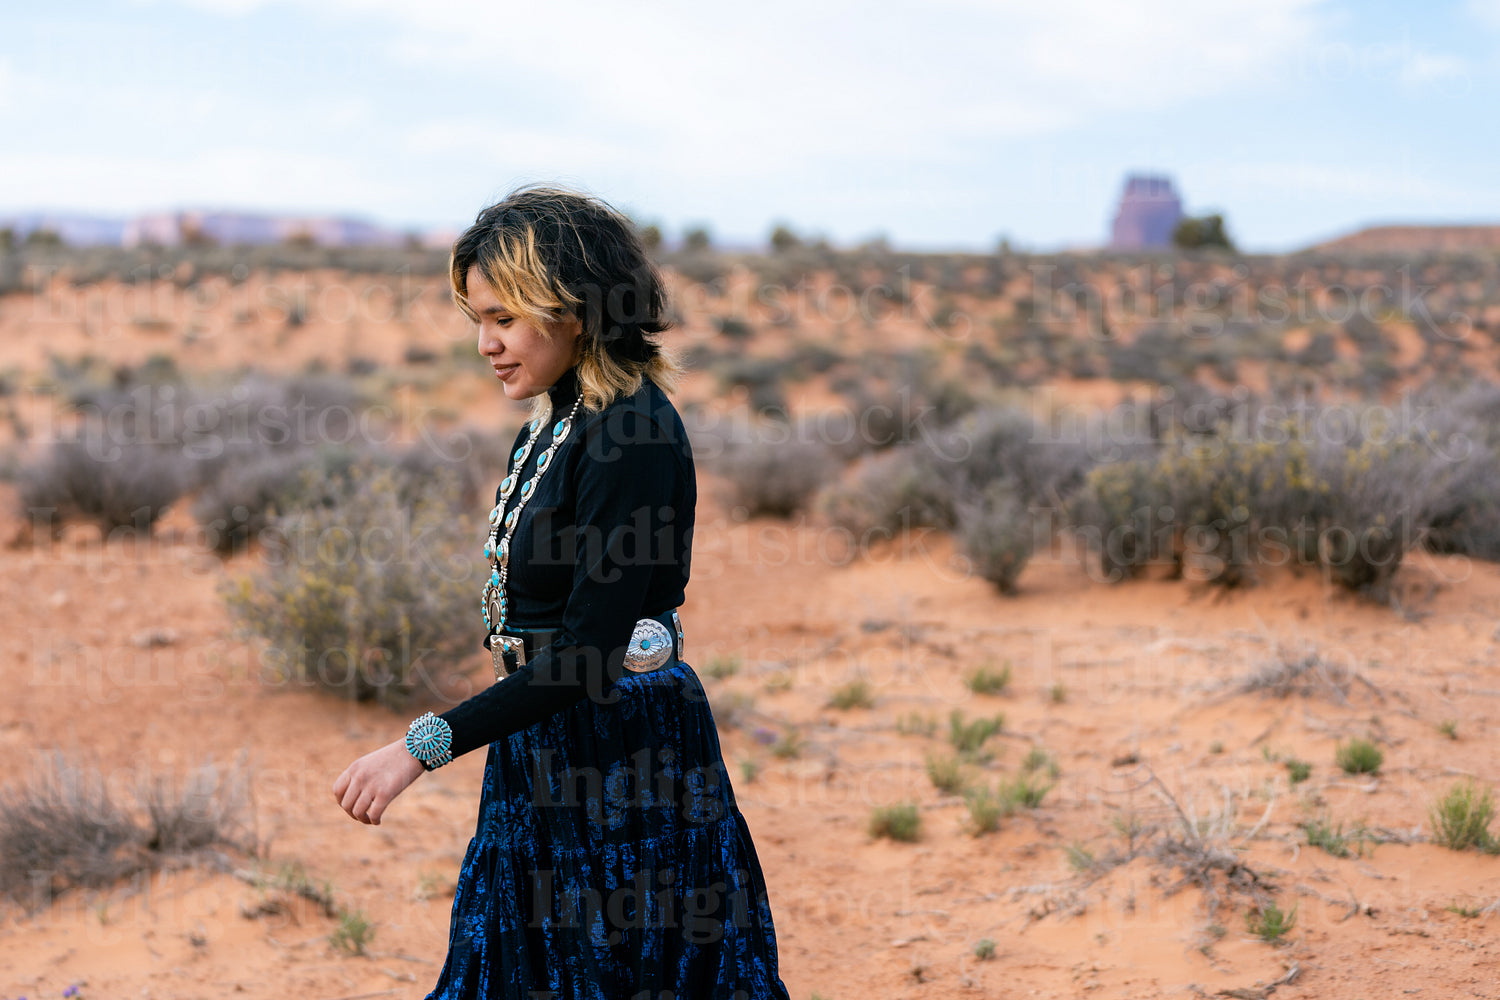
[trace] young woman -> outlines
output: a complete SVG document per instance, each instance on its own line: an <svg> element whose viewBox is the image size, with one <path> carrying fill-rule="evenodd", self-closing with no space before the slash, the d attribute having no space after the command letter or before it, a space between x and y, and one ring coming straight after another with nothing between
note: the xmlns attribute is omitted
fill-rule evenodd
<svg viewBox="0 0 1500 1000"><path fill-rule="evenodd" d="M532 401L489 515L483 556L491 572L475 613L484 623L497 683L447 711L414 719L405 737L354 761L334 783L334 796L353 819L376 825L392 799L423 773L482 746L489 747L477 824L459 873L446 962L429 1000L484 997L523 1000L762 1000L786 998L763 876L746 823L737 807L703 687L682 654L685 624L677 612L687 584L696 492L693 460L681 418L665 393L675 387L680 369L655 338L670 325L663 283L628 220L598 199L553 188L527 188L484 210L453 246L449 278L458 307L478 325L478 346L510 399Z"/></svg>

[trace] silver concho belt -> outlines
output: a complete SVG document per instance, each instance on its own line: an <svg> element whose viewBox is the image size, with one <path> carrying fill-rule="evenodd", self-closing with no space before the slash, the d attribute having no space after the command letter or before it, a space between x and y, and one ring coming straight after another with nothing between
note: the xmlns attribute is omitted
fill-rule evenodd
<svg viewBox="0 0 1500 1000"><path fill-rule="evenodd" d="M672 660L675 652L677 659L682 658L683 636L679 613L674 609L669 612L676 634L656 618L643 618L637 621L625 652L624 665L629 671L643 673L658 669ZM490 639L490 649L497 679L505 676L510 670L504 661L505 653L515 653L517 667L524 666L527 661L526 643L522 636L496 632Z"/></svg>

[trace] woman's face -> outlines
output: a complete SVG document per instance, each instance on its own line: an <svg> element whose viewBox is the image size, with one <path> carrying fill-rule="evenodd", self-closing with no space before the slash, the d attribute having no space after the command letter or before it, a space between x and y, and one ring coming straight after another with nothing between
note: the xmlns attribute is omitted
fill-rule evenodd
<svg viewBox="0 0 1500 1000"><path fill-rule="evenodd" d="M544 392L558 380L574 363L581 324L575 316L549 325L550 339L531 322L505 309L476 266L469 269L466 279L468 304L479 317L478 350L490 363L509 398L516 400L526 399Z"/></svg>

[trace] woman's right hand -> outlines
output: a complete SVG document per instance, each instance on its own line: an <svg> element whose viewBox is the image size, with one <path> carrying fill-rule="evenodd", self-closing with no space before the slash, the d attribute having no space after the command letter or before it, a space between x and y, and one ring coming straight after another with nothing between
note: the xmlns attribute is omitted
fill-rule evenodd
<svg viewBox="0 0 1500 1000"><path fill-rule="evenodd" d="M426 770L406 748L404 738L363 756L349 765L336 780L332 790L335 799L352 818L371 825L378 825L385 807Z"/></svg>

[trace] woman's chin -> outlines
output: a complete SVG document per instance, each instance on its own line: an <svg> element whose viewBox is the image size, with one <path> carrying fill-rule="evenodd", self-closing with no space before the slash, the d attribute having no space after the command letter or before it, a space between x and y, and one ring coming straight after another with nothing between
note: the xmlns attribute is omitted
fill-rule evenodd
<svg viewBox="0 0 1500 1000"><path fill-rule="evenodd" d="M517 401L528 399L537 394L537 389L528 385L518 385L513 382L502 382L502 388L505 394L509 399Z"/></svg>

